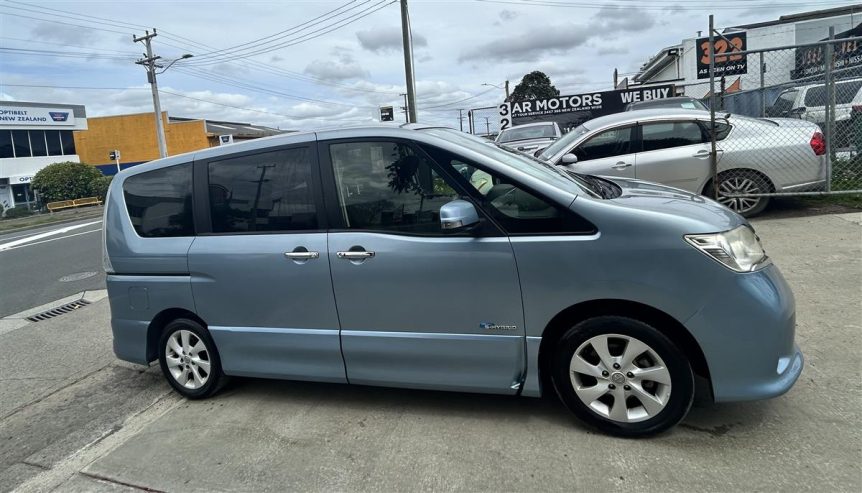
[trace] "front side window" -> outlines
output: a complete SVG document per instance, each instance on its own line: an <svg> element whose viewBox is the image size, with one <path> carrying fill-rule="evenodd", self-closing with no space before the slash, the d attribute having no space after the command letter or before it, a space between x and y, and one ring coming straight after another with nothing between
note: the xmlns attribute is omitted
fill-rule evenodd
<svg viewBox="0 0 862 493"><path fill-rule="evenodd" d="M194 235L192 208L192 168L190 164L183 164L146 172L129 177L123 185L125 202L132 223L138 235L142 237L173 237Z"/></svg>
<svg viewBox="0 0 862 493"><path fill-rule="evenodd" d="M420 234L430 234L443 233L439 219L439 209L448 202L457 199L458 195L433 167L430 162L406 144L391 142L353 142L330 145L330 156L334 171L340 205L345 225L351 229L387 231Z"/></svg>
<svg viewBox="0 0 862 493"><path fill-rule="evenodd" d="M634 127L630 127L618 128L607 130L594 136L573 150L579 161L584 161L605 158L627 154L631 152L631 146L632 134Z"/></svg>
<svg viewBox="0 0 862 493"><path fill-rule="evenodd" d="M238 233L260 231L292 231L317 229L318 224L312 179L312 156L310 150L304 147L232 158L208 163L210 209L213 233Z"/></svg>
<svg viewBox="0 0 862 493"><path fill-rule="evenodd" d="M774 109L780 111L789 111L793 106L795 102L797 94L797 90L792 90L781 93L776 100L773 105Z"/></svg>
<svg viewBox="0 0 862 493"><path fill-rule="evenodd" d="M696 122L690 121L682 122L670 122L650 123L642 125L642 140L643 152L658 150L703 143L705 140L701 127Z"/></svg>
<svg viewBox="0 0 862 493"><path fill-rule="evenodd" d="M447 151L429 146L422 146L442 167L449 167L469 185L468 190L476 191L472 195L486 212L510 234L551 234L568 233L577 234L594 231L594 227L571 211L537 196L500 174L483 170L470 162Z"/></svg>

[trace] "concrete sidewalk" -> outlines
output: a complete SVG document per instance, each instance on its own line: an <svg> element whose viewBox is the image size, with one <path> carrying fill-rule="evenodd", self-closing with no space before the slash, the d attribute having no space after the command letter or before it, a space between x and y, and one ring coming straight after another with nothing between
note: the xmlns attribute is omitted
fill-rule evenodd
<svg viewBox="0 0 862 493"><path fill-rule="evenodd" d="M23 326L0 335L0 466L0 490L120 491L142 489L164 491L403 490L587 491L862 491L862 355L862 213L758 221L754 224L768 251L794 289L797 301L797 341L805 353L807 366L795 387L786 395L770 401L695 407L683 424L671 432L649 440L624 440L607 437L581 425L553 399L534 399L261 380L238 379L217 397L200 402L177 399L155 368L145 369L116 362L111 353L106 299L54 320Z"/></svg>

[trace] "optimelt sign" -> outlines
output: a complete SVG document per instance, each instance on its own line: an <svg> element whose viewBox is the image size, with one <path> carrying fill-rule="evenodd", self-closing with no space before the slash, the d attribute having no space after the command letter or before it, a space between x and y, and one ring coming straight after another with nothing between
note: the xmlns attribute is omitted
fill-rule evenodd
<svg viewBox="0 0 862 493"><path fill-rule="evenodd" d="M0 105L0 125L41 126L75 126L75 118L72 109L52 108L23 107L17 106L4 106Z"/></svg>
<svg viewBox="0 0 862 493"><path fill-rule="evenodd" d="M499 106L501 130L517 125L542 121L556 121L564 132L571 130L586 121L597 117L624 111L629 103L670 97L674 95L674 85L662 85L643 88L607 91L516 102L507 102Z"/></svg>

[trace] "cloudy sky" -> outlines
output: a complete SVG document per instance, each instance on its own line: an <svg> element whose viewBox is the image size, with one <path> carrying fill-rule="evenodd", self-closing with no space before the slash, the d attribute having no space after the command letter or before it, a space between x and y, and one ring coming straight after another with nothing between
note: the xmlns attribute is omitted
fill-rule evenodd
<svg viewBox="0 0 862 493"><path fill-rule="evenodd" d="M404 83L399 6L391 0L254 1L190 0L19 1L0 0L0 99L85 104L89 117L152 111L152 101L143 67L133 64L145 48L131 38L154 26L160 34L153 41L156 54L169 61L187 52L196 56L176 63L159 78L163 109L173 116L248 122L292 129L370 122L381 105L401 106ZM718 27L770 20L784 14L854 4L824 0L672 0L656 2L639 0L410 0L419 120L458 127L458 110L499 104L504 91L486 84L502 85L508 78L513 87L526 72L542 69L564 95L611 88L613 69L629 75L660 49L707 30L709 13L715 14Z"/></svg>

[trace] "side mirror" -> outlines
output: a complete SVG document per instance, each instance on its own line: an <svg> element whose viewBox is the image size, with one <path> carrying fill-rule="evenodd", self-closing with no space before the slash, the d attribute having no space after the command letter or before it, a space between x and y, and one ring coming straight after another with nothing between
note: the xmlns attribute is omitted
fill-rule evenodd
<svg viewBox="0 0 862 493"><path fill-rule="evenodd" d="M440 218L441 228L445 231L462 231L478 224L479 222L479 216L473 204L467 201L458 199L451 201L443 205L440 209Z"/></svg>
<svg viewBox="0 0 862 493"><path fill-rule="evenodd" d="M572 153L570 153L563 156L561 162L564 165L574 164L578 162L578 159L576 155Z"/></svg>
<svg viewBox="0 0 862 493"><path fill-rule="evenodd" d="M801 118L804 113L805 113L806 109L806 107L798 107L789 111L789 116L797 118Z"/></svg>

